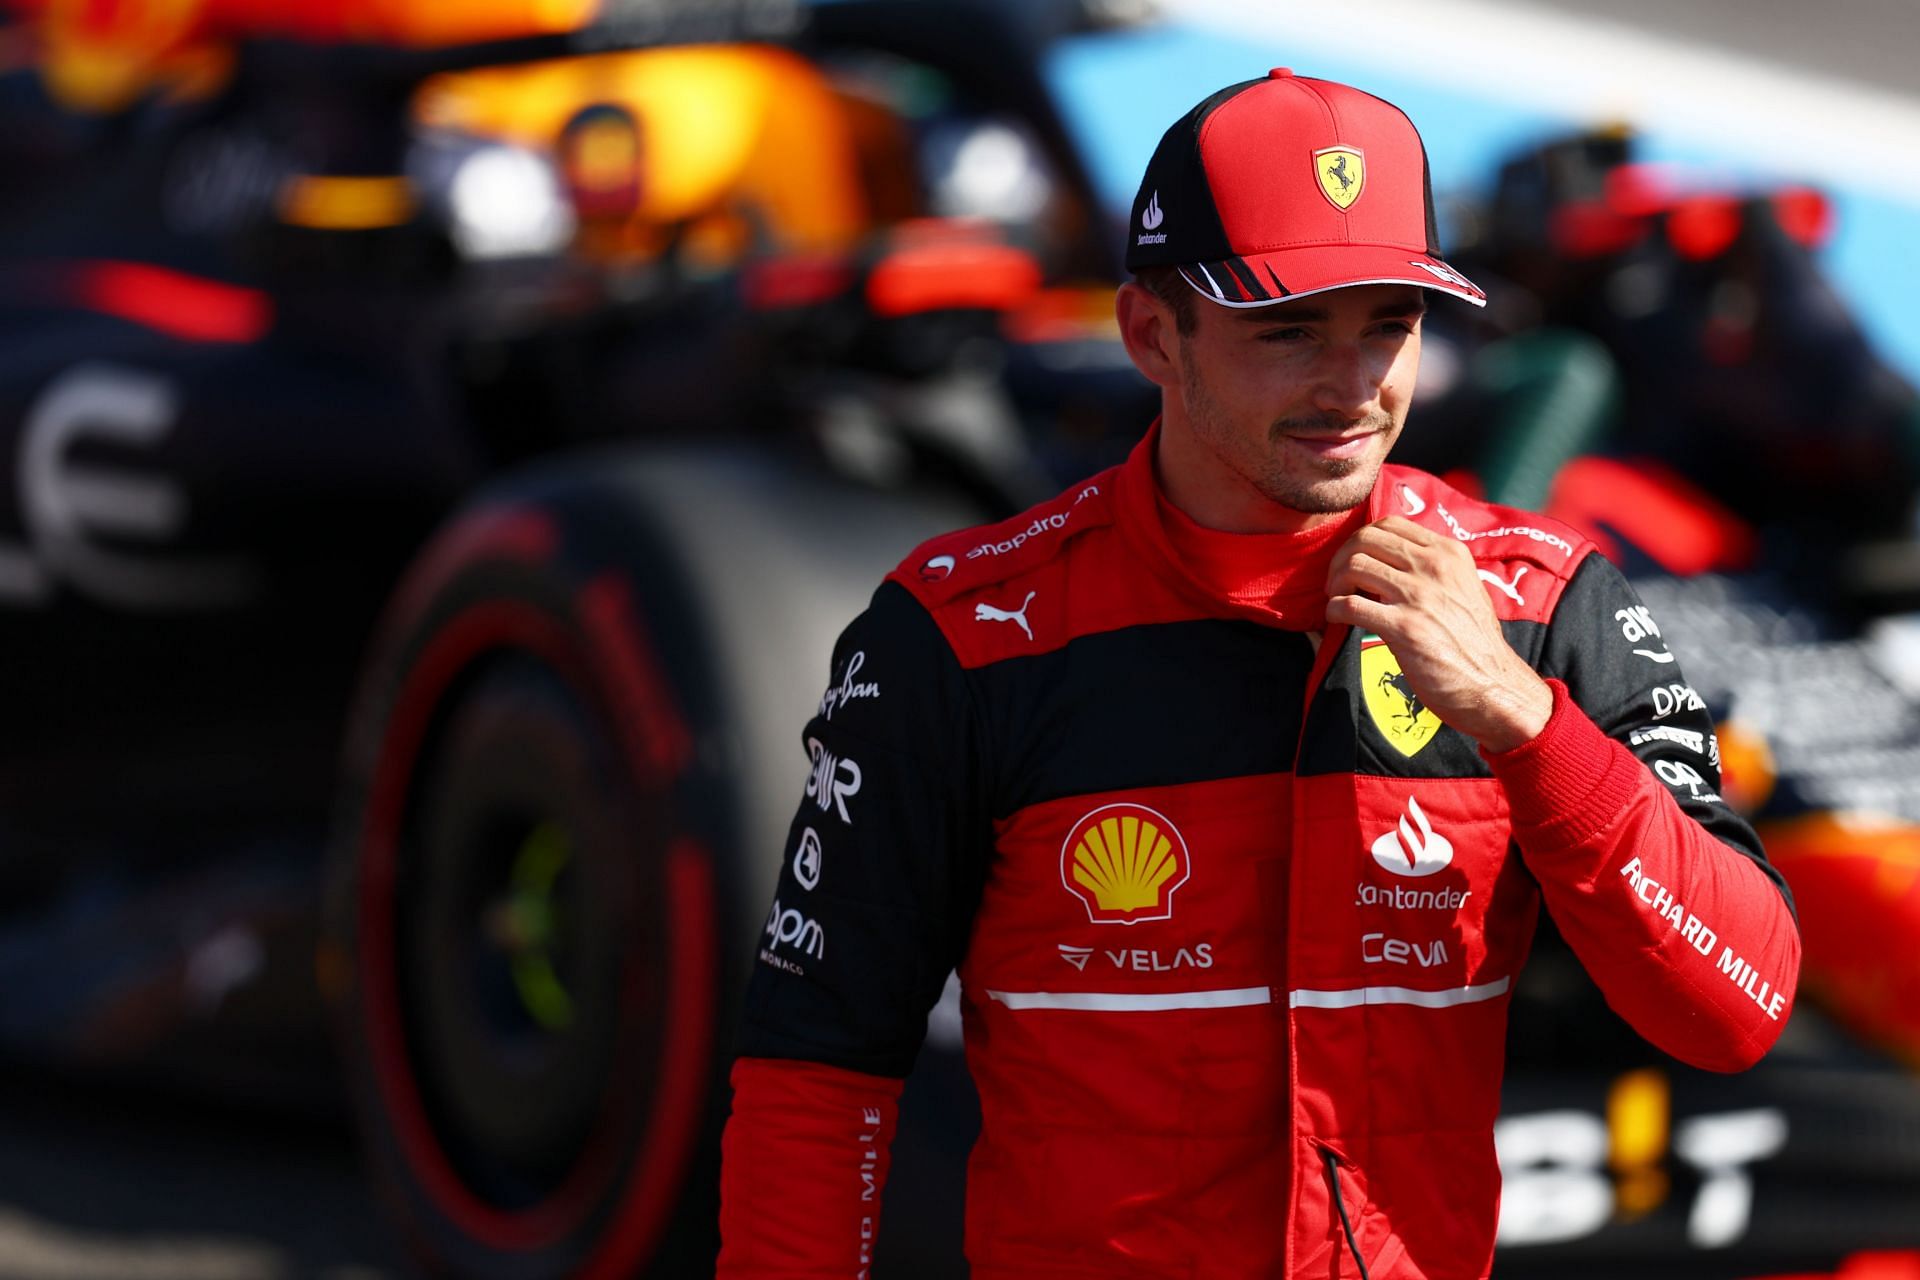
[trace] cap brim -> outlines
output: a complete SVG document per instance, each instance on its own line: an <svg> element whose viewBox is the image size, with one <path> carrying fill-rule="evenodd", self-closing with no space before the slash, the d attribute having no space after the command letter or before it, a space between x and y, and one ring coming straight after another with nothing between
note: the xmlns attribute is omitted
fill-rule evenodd
<svg viewBox="0 0 1920 1280"><path fill-rule="evenodd" d="M1484 291L1442 260L1421 252L1390 245L1335 244L1289 248L1258 255L1181 266L1180 273L1196 291L1219 305L1241 308L1268 306L1340 288L1379 284L1402 284L1445 292L1480 307L1487 303Z"/></svg>

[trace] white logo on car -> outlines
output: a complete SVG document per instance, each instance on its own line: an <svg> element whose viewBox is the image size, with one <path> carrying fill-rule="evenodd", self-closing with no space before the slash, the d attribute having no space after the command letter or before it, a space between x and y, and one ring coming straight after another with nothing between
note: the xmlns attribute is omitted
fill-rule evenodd
<svg viewBox="0 0 1920 1280"><path fill-rule="evenodd" d="M817 887L822 863L822 848L818 835L812 827L804 829L799 843L794 854L792 865L796 879L803 888L810 891Z"/></svg>
<svg viewBox="0 0 1920 1280"><path fill-rule="evenodd" d="M1430 875L1448 866L1453 859L1454 847L1446 837L1435 832L1416 799L1410 796L1406 805L1414 822L1410 824L1406 815L1401 816L1396 829L1390 829L1375 840L1371 847L1372 856L1381 867L1397 875L1417 877Z"/></svg>
<svg viewBox="0 0 1920 1280"><path fill-rule="evenodd" d="M1524 605L1525 602L1518 589L1518 583L1530 566L1523 564L1514 569L1511 580L1504 580L1486 568L1476 570L1478 576L1485 582L1509 597L1517 604Z"/></svg>
<svg viewBox="0 0 1920 1280"><path fill-rule="evenodd" d="M977 603L974 617L976 621L1011 621L1017 623L1029 640L1033 640L1033 633L1025 615L1028 608L1037 595L1037 591L1029 591L1020 608L1012 611L1004 610L985 603Z"/></svg>
<svg viewBox="0 0 1920 1280"><path fill-rule="evenodd" d="M823 812L834 807L845 824L852 825L846 803L847 797L857 794L861 787L862 774L858 765L850 759L838 758L817 739L809 737L807 744L813 766L806 787L806 795L812 798Z"/></svg>
<svg viewBox="0 0 1920 1280"><path fill-rule="evenodd" d="M60 582L117 609L163 612L233 606L252 598L262 583L256 566L236 558L160 553L187 530L191 514L188 490L159 473L155 454L173 434L183 405L176 386L153 374L113 365L89 363L69 369L50 382L26 411L20 428L16 495L25 544L0 542L0 603L30 607L48 604Z"/></svg>

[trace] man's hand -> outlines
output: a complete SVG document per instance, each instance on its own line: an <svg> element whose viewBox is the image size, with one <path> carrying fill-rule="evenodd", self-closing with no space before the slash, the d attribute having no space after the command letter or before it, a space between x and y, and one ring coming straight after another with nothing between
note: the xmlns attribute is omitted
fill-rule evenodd
<svg viewBox="0 0 1920 1280"><path fill-rule="evenodd" d="M1494 753L1509 750L1534 738L1552 714L1552 691L1507 643L1469 549L1461 542L1394 515L1361 528L1335 553L1329 574L1327 619L1375 633L1388 643L1413 691L1442 721Z"/></svg>

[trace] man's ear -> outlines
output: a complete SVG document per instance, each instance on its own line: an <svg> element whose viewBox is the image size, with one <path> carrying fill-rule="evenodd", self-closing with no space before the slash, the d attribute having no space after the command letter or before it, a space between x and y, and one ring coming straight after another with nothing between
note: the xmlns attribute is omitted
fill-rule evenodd
<svg viewBox="0 0 1920 1280"><path fill-rule="evenodd" d="M1181 381L1177 320L1171 307L1138 283L1130 281L1121 285L1116 296L1116 316L1121 337L1130 359L1145 377L1162 388L1176 387Z"/></svg>

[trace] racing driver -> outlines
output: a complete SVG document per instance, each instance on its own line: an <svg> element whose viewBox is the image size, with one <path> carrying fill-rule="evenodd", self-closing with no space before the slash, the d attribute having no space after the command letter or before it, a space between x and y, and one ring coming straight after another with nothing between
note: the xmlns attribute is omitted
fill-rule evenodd
<svg viewBox="0 0 1920 1280"><path fill-rule="evenodd" d="M1789 896L1750 828L1721 802L1713 727L1650 612L1582 535L1529 512L1486 505L1421 472L1384 463L1410 411L1427 298L1485 299L1438 255L1424 146L1404 113L1359 89L1280 71L1215 92L1165 132L1133 203L1118 321L1130 358L1162 392L1162 414L1126 462L1003 524L938 537L907 557L838 642L826 694L803 736L812 763L750 986L723 1155L721 1276L792 1280L868 1275L898 1098L949 970L959 969L967 1057L984 1119L969 1171L965 1246L975 1280L1268 1277L1469 1280L1490 1272L1500 1187L1493 1144L1508 1003L1542 902L1615 1011L1674 1058L1719 1072L1746 1069L1772 1045L1792 1010L1800 948Z"/></svg>

